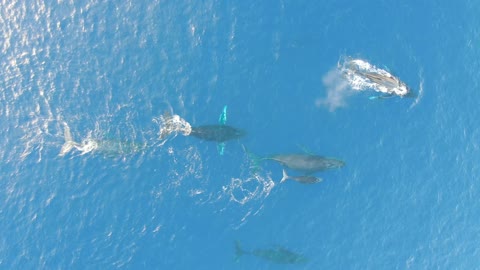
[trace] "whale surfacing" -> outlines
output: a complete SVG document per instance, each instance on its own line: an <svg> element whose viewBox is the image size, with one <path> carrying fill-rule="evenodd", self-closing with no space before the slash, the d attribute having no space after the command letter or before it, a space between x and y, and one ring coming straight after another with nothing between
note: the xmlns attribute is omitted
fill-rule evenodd
<svg viewBox="0 0 480 270"><path fill-rule="evenodd" d="M352 89L360 91L370 89L388 96L395 96L406 97L413 96L413 94L408 86L401 80L385 70L377 67L362 59L355 59L347 57L343 62L338 64L338 68L343 77L344 77Z"/></svg>

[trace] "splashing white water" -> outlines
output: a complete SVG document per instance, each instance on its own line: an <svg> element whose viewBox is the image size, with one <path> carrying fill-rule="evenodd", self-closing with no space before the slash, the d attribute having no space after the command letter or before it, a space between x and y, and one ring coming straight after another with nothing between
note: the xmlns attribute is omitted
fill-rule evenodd
<svg viewBox="0 0 480 270"><path fill-rule="evenodd" d="M272 179L268 176L263 176L257 173L256 173L245 179L237 178L232 178L230 184L223 187L224 192L230 195L230 200L243 205L252 200L267 197L271 190L275 185Z"/></svg>
<svg viewBox="0 0 480 270"><path fill-rule="evenodd" d="M191 134L192 128L190 124L184 119L177 115L172 115L167 113L157 118L153 121L160 125L159 140L160 138L160 146L163 145L171 134L175 134L172 136L175 137L179 131L182 135L187 136Z"/></svg>

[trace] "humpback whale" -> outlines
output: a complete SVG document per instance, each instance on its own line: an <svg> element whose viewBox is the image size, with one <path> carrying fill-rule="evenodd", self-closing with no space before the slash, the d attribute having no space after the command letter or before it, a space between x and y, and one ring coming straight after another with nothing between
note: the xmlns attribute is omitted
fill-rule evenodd
<svg viewBox="0 0 480 270"><path fill-rule="evenodd" d="M69 127L65 121L64 124L64 136L65 142L62 147L60 151L59 156L65 156L69 152L74 149L81 152L81 155L91 152L95 151L103 154L107 156L118 156L135 153L145 149L146 145L138 143L132 142L125 142L113 140L100 140L89 137L85 139L80 143L74 141Z"/></svg>
<svg viewBox="0 0 480 270"><path fill-rule="evenodd" d="M288 176L284 168L282 172L283 174L282 178L280 182L281 183L282 183L289 179L296 181L303 184L309 184L318 183L322 181L324 179L309 175L295 176Z"/></svg>
<svg viewBox="0 0 480 270"><path fill-rule="evenodd" d="M184 119L177 115L172 115L168 112L159 118L159 121L161 125L160 134L160 139L165 140L170 134L180 132L185 136L193 136L208 141L213 141L218 143L218 151L220 155L223 155L226 141L240 138L246 135L246 132L240 129L235 128L226 124L227 118L227 106L224 106L223 110L219 118L219 124L215 125L205 125L194 127Z"/></svg>
<svg viewBox="0 0 480 270"><path fill-rule="evenodd" d="M288 168L304 173L309 174L330 169L342 168L346 164L343 161L333 158L309 154L279 154L277 155L273 155L269 157L263 158L263 160L271 160L275 161Z"/></svg>
<svg viewBox="0 0 480 270"><path fill-rule="evenodd" d="M257 249L249 251L242 249L239 241L235 241L235 251L236 257L235 259L237 262L242 255L251 255L274 263L281 264L299 264L308 263L309 259L300 254L289 250L283 247L279 246L267 249Z"/></svg>
<svg viewBox="0 0 480 270"><path fill-rule="evenodd" d="M382 98L394 96L407 97L413 97L415 96L407 85L401 80L385 70L377 67L362 59L355 59L348 57L342 62L337 65L341 73L353 90L361 90L370 89L383 94L377 98Z"/></svg>
<svg viewBox="0 0 480 270"><path fill-rule="evenodd" d="M247 133L242 130L226 125L202 125L204 126L193 127L189 135L205 140L209 141L213 141L221 143L225 142L229 140L237 139L244 136Z"/></svg>

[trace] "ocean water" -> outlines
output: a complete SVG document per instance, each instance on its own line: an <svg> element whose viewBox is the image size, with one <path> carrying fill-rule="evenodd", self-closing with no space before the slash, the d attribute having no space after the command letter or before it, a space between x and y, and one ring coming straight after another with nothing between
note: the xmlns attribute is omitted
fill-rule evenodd
<svg viewBox="0 0 480 270"><path fill-rule="evenodd" d="M476 1L409 1L398 3L383 1L237 1L76 1L2 1L0 7L0 214L0 269L480 269L480 154L479 106L480 94L480 3ZM323 106L338 85L328 79L340 59L346 56L364 59L396 75L419 96L411 98L368 99L375 92L351 92L333 106ZM193 125L216 124L224 106L228 106L228 124L248 131L246 137L226 143L224 156L218 154L216 143L178 134L162 141L158 136L162 126L158 119L166 110L178 115ZM339 158L347 163L344 168L315 174L325 180L313 186L290 181L280 184L283 168L275 162L257 163L252 156L308 152ZM248 251L285 248L309 259L306 263L282 264L255 253L236 258L235 241ZM80 143L91 137L110 150L85 152L74 149L64 155L58 155L65 142L65 124L70 128L73 141Z"/></svg>

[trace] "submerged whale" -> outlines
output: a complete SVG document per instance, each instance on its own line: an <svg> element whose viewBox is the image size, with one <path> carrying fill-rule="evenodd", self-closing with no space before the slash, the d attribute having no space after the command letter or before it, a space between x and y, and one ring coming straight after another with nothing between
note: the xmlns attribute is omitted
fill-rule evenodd
<svg viewBox="0 0 480 270"><path fill-rule="evenodd" d="M303 184L312 184L321 182L324 179L310 175L292 176L288 175L285 170L284 168L282 172L283 174L282 178L280 182L281 183L282 183L289 179L290 179Z"/></svg>
<svg viewBox="0 0 480 270"><path fill-rule="evenodd" d="M121 141L117 140L101 140L92 138L88 138L84 139L81 143L73 140L69 126L64 121L64 137L65 141L60 151L59 155L60 157L64 156L75 148L78 151L83 155L92 152L97 152L109 157L114 157L136 153L141 151L145 149L147 145L134 142Z"/></svg>
<svg viewBox="0 0 480 270"><path fill-rule="evenodd" d="M261 258L268 261L279 264L301 264L306 263L310 260L302 255L292 251L280 246L268 249L257 249L249 251L242 249L239 241L235 241L235 246L236 260L237 262L242 255L252 255L256 257Z"/></svg>
<svg viewBox="0 0 480 270"><path fill-rule="evenodd" d="M192 127L189 135L205 140L209 141L213 141L221 143L231 140L240 138L246 135L246 132L240 129L238 129L228 125L202 125L204 126Z"/></svg>
<svg viewBox="0 0 480 270"><path fill-rule="evenodd" d="M269 157L263 158L263 160L272 160L278 162L285 167L298 171L303 173L310 174L321 171L332 169L340 168L344 166L346 162L333 158L320 156L316 155L308 154L280 154L276 155L273 155Z"/></svg>

